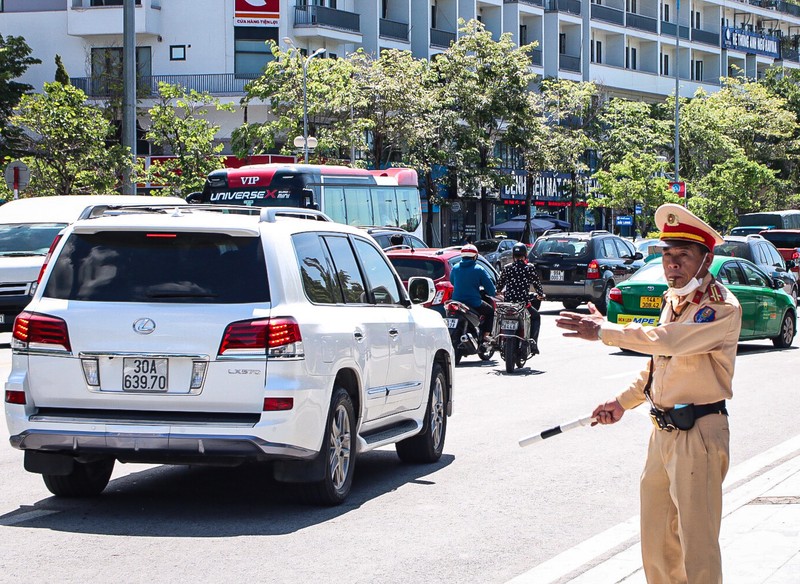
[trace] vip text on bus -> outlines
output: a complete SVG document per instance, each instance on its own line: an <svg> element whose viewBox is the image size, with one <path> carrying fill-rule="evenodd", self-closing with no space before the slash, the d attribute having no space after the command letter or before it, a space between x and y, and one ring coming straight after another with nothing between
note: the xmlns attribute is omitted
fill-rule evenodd
<svg viewBox="0 0 800 584"><path fill-rule="evenodd" d="M368 170L329 165L279 164L260 164L212 171L208 176L202 193L194 193L186 199L191 203L202 203L267 207L271 206L311 208L320 210L337 222L363 227L374 226L399 227L422 238L422 222L420 193L416 171L408 168L392 168L381 170Z"/></svg>

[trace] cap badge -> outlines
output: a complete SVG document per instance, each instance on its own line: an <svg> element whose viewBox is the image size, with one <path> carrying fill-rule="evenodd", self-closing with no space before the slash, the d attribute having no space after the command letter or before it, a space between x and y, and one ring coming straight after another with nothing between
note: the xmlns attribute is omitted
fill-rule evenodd
<svg viewBox="0 0 800 584"><path fill-rule="evenodd" d="M671 226L673 226L678 225L679 221L677 215L673 213L669 213L667 217L667 224Z"/></svg>

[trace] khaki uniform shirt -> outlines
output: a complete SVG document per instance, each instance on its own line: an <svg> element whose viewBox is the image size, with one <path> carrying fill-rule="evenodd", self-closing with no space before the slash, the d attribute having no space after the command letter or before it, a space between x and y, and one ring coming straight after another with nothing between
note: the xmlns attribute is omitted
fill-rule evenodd
<svg viewBox="0 0 800 584"><path fill-rule="evenodd" d="M635 322L624 326L606 322L601 327L601 338L605 344L652 355L654 369L650 393L655 404L661 408L670 408L678 404L705 404L731 398L735 359L741 324L741 307L735 296L707 274L697 292L681 298L675 311L668 301L662 310L659 327L644 327ZM624 409L631 409L645 401L644 390L647 381L650 363L635 381L616 398Z"/></svg>

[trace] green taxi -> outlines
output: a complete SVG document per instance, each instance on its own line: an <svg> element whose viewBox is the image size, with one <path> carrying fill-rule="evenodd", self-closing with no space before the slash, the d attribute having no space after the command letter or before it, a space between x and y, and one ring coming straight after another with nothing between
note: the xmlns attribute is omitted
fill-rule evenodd
<svg viewBox="0 0 800 584"><path fill-rule="evenodd" d="M711 273L736 296L742 307L743 313L740 340L771 339L776 347L785 348L790 346L796 333L797 316L793 298L783 290L783 283L773 279L749 260L724 256L715 256L710 269ZM608 321L621 324L637 322L647 326L658 326L662 297L667 287L660 257L647 263L629 278L610 291L607 315Z"/></svg>

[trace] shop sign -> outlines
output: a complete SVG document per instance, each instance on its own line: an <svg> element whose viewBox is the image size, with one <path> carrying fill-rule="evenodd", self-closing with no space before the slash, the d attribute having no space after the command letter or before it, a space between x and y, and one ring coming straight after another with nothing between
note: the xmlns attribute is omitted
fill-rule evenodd
<svg viewBox="0 0 800 584"><path fill-rule="evenodd" d="M235 0L234 25L237 26L260 27L277 27L279 23L280 9L280 0Z"/></svg>

